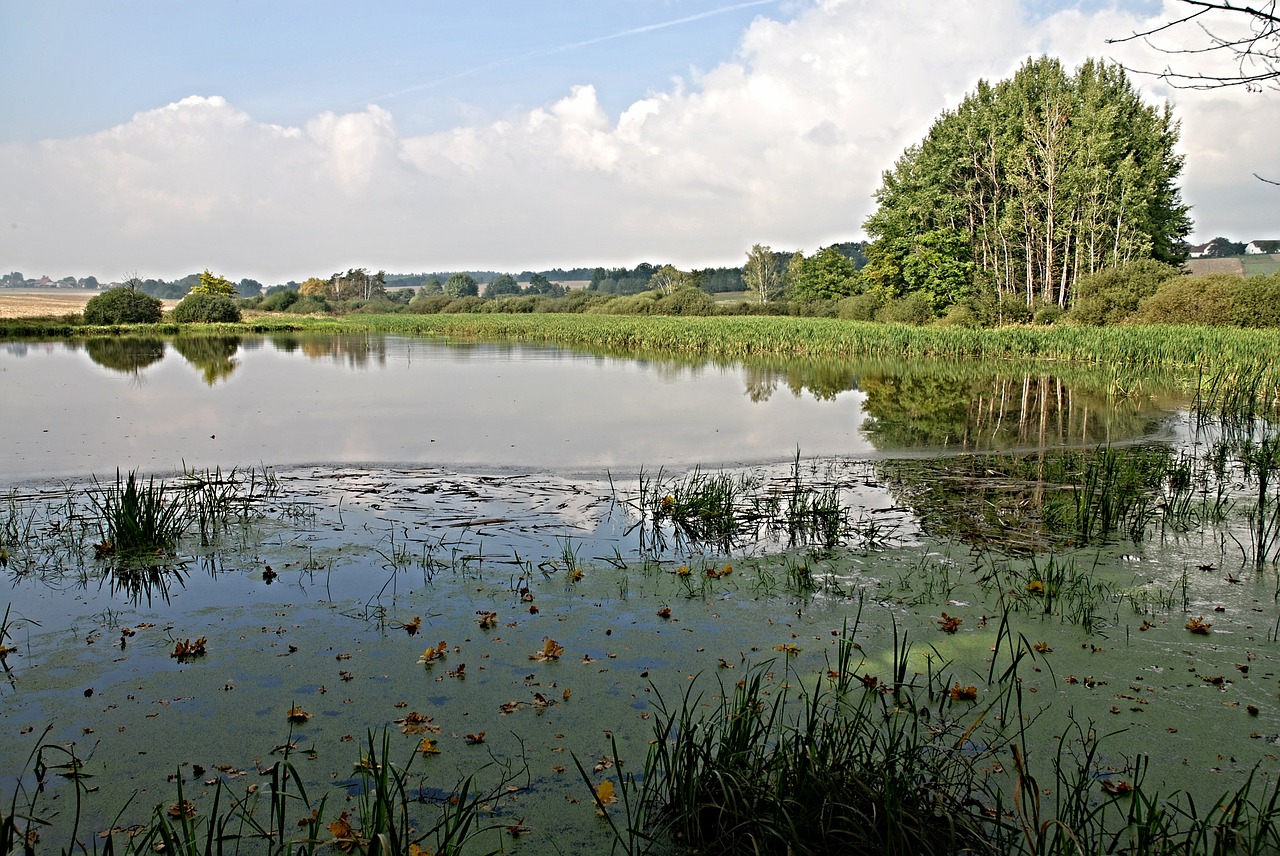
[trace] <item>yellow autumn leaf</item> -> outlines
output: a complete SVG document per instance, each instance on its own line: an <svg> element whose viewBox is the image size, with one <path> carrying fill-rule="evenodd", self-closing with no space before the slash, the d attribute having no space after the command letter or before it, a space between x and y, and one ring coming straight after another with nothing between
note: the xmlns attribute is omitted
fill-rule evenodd
<svg viewBox="0 0 1280 856"><path fill-rule="evenodd" d="M605 805L617 802L618 799L616 795L614 786L611 780L606 780L597 786L595 790L597 800L601 805Z"/></svg>

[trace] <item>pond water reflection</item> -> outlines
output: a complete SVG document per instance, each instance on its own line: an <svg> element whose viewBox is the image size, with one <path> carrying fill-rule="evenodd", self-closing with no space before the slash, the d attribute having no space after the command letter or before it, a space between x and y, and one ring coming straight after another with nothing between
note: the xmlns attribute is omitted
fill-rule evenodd
<svg viewBox="0 0 1280 856"><path fill-rule="evenodd" d="M1180 402L1149 378L1141 395L1117 395L1114 375L1041 364L1006 365L850 360L759 359L728 363L651 354L608 356L545 345L478 343L377 335L278 334L240 337L108 338L68 343L10 343L0 353L1 399L10 431L0 458L0 474L11 479L113 472L116 468L160 472L194 468L322 463L419 465L596 472L608 469L731 465L785 459L795 454L856 457L1096 444L1137 439L1158 433Z"/></svg>

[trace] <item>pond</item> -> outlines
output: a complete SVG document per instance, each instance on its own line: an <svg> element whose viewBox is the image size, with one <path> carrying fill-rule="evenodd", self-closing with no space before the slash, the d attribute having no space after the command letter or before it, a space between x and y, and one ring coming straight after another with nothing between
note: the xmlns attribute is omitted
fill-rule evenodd
<svg viewBox="0 0 1280 856"><path fill-rule="evenodd" d="M1135 398L1110 396L1111 375L1066 379L1043 368L939 365L906 367L877 362L774 360L725 364L648 355L608 357L547 346L448 342L376 335L314 336L283 334L268 337L150 339L112 338L65 343L8 343L0 353L8 441L0 452L0 473L12 479L111 473L117 468L159 472L252 464L390 464L601 472L778 461L795 455L870 457L910 449L927 452L1031 448L1130 441L1156 435L1179 402L1158 386Z"/></svg>
<svg viewBox="0 0 1280 856"><path fill-rule="evenodd" d="M383 755L400 770L422 852L434 852L459 783L474 775L476 832L463 852L607 850L618 828L598 815L592 789L640 779L662 713L682 704L705 713L749 675L760 676L770 698L820 685L843 650L871 699L913 691L936 738L964 748L981 776L1008 776L1010 730L1046 781L1057 758L1090 752L1089 780L1137 785L1147 757L1146 787L1216 799L1277 753L1276 638L1280 630L1268 480L1258 481L1257 450L1196 427L1172 378L1120 385L1115 374L1060 366L781 360L729 363L400 337L287 335L265 337L145 339L7 345L0 357L8 438L0 463L8 496L0 517L7 580L0 793L50 825L32 828L50 849L97 841L142 842L154 817L181 818L187 799L201 824L237 803L237 834L249 836L285 760L323 822L308 828L297 801L288 832L343 848L357 839ZM186 516L175 555L119 557L105 527L133 472L159 476ZM1080 498L1104 481L1110 494L1082 507ZM32 753L51 771L39 789ZM1090 787L1090 806L1115 797Z"/></svg>

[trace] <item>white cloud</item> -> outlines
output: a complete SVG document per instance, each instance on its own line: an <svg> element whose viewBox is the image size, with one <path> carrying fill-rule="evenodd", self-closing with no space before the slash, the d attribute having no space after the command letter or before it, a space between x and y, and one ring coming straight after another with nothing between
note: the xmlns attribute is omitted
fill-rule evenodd
<svg viewBox="0 0 1280 856"><path fill-rule="evenodd" d="M602 109L596 89L586 81L552 104L501 121L415 138L399 134L392 113L378 105L346 114L323 113L299 128L261 124L220 97L193 97L137 115L119 127L81 138L0 146L0 262L29 274L176 275L208 266L234 277L298 278L359 265L399 271L469 267L512 269L558 264L671 260L681 264L738 263L753 242L806 250L859 235L881 172L980 79L1006 78L1028 55L1051 53L1073 66L1089 55L1112 57L1138 67L1161 67L1167 59L1138 44L1107 46L1104 39L1129 33L1144 23L1115 8L1087 14L1069 10L1032 25L1014 0L925 3L821 0L786 23L759 17L743 35L736 58L654 92L613 119ZM1175 100L1188 161L1184 185L1201 237L1272 238L1264 213L1275 208L1276 192L1250 174L1280 172L1273 155L1279 111L1259 108L1276 93L1175 92L1153 78L1136 79L1149 98Z"/></svg>

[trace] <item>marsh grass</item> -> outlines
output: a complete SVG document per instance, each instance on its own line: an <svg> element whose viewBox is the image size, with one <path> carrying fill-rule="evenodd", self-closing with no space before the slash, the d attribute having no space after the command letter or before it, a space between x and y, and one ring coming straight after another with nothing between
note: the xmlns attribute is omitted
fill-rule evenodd
<svg viewBox="0 0 1280 856"><path fill-rule="evenodd" d="M405 856L461 853L469 841L504 828L494 817L494 807L520 789L512 785L518 776L506 768L492 787L479 786L479 771L460 779L449 792L426 787L413 771L416 749L402 764L394 760L389 732L370 732L356 764L349 810L332 807L327 796L316 799L309 794L292 759L293 735L282 745L283 756L263 773L266 787L252 786L241 796L231 792L231 786L220 778L200 805L189 792L180 769L175 777L173 798L157 804L147 825L126 830L114 828L103 836L102 853L138 855L157 852L199 856L223 854L262 854L266 856L300 856L337 852L367 856ZM41 823L34 816L41 790L16 794L8 816L0 816L0 856L37 851L23 850L23 822ZM61 748L42 742L30 765L40 774L42 752Z"/></svg>
<svg viewBox="0 0 1280 856"><path fill-rule="evenodd" d="M698 467L682 477L665 477L662 469L652 476L640 471L637 490L629 493L620 490L610 476L614 504L626 507L636 517L627 534L639 530L642 554L660 554L673 550L713 551L724 554L748 548L774 547L787 548L816 546L828 548L854 541L869 547L882 546L892 538L891 528L866 515L855 521L846 491L856 484L857 474L851 477L820 471L816 461L803 461L798 451L788 476L771 478L750 473L707 472Z"/></svg>
<svg viewBox="0 0 1280 856"><path fill-rule="evenodd" d="M174 554L177 543L188 525L187 504L181 495L153 477L144 484L134 470L124 476L117 470L115 483L104 487L95 481L95 491L90 493L89 499L101 519L102 539L96 547L100 555L125 558L154 557L168 557Z"/></svg>
<svg viewBox="0 0 1280 856"><path fill-rule="evenodd" d="M911 650L904 637L883 689L859 674L859 648L847 626L835 659L816 681L793 670L790 657L757 665L733 686L720 682L710 704L692 684L674 706L659 698L654 734L637 801L646 808L654 826L679 844L706 853L944 853L989 851L984 820L970 800L975 783L973 757L948 748L952 741L966 742L967 735L931 723L929 714L914 704L920 698L932 698L942 723L949 703L941 681L930 679L931 687L913 687L905 666Z"/></svg>

